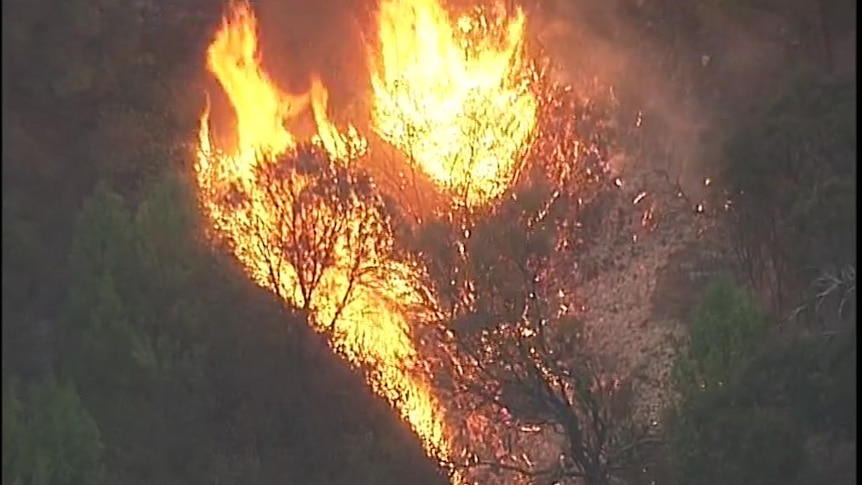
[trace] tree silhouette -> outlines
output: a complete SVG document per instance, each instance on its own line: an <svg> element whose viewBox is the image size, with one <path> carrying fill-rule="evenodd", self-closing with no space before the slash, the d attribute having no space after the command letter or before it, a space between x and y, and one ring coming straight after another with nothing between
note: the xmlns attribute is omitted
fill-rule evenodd
<svg viewBox="0 0 862 485"><path fill-rule="evenodd" d="M483 480L494 483L490 474L503 474L505 481L520 478L565 481L580 479L592 485L610 483L611 477L623 472L647 440L646 429L633 426L625 408L625 385L603 375L594 358L581 346L578 321L565 306L561 292L567 281L552 276L570 252L558 250L573 225L562 223L574 213L578 200L560 195L558 191L536 187L520 191L478 219L468 215L445 222L428 223L417 238L418 252L424 255L439 302L438 339L444 342L446 356L435 363L446 377L437 380L441 391L462 404L461 408L468 416L473 409L486 419L478 430L471 428L471 416L466 417L466 434L479 432L480 436L464 436L467 451L451 465L484 473Z"/></svg>

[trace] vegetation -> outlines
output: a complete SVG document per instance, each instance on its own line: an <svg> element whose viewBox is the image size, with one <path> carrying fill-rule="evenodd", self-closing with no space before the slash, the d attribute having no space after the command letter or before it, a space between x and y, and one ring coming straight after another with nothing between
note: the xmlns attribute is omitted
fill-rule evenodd
<svg viewBox="0 0 862 485"><path fill-rule="evenodd" d="M560 224L576 213L577 199L561 196L548 200L552 190L535 187L522 191L481 218L468 222L469 238L457 226L441 221L428 221L415 236L414 251L423 256L431 272L443 315L435 330L449 343L451 360L438 363L442 371L438 384L441 391L466 409L478 410L486 416L498 416L485 433L498 437L500 443L485 442L470 456L452 465L540 481L569 481L577 478L590 485L607 485L635 462L634 456L647 440L647 427L634 425L626 407L624 385L603 374L597 358L587 352L578 335L581 327L573 315L561 310L565 303L557 293L566 283L555 275L554 268L567 267L556 247ZM536 433L529 445L524 443L526 426ZM484 483L499 483L489 476L483 476ZM515 449L525 453L527 459L517 456Z"/></svg>
<svg viewBox="0 0 862 485"><path fill-rule="evenodd" d="M102 456L104 448L96 422L83 405L74 387L48 380L31 387L23 398L19 398L19 392L13 382L4 380L2 410L3 440L3 483L16 484L30 483L37 484L63 484L98 483L102 476Z"/></svg>
<svg viewBox="0 0 862 485"><path fill-rule="evenodd" d="M675 483L698 484L741 483L759 484L850 483L855 480L855 461L846 455L855 448L855 386L855 328L838 340L819 336L800 336L778 341L769 340L764 332L770 322L747 293L725 278L713 284L692 318L689 350L678 358L676 380L679 401L671 413L667 428L668 442L674 463Z"/></svg>
<svg viewBox="0 0 862 485"><path fill-rule="evenodd" d="M855 82L812 79L809 75L791 80L786 90L764 107L750 122L731 137L727 144L728 160L725 175L734 206L733 236L739 259L750 282L761 287L765 285L771 289L773 310L780 312L790 311L790 302L798 302L805 288L825 271L855 267L856 227L856 122L853 114L856 104Z"/></svg>
<svg viewBox="0 0 862 485"><path fill-rule="evenodd" d="M114 0L9 0L3 2L3 253L2 257L3 485L326 483L441 484L447 480L394 412L345 363L324 351L302 312L250 283L234 261L208 243L189 187L187 146L204 103L200 90L203 51L221 12L219 2L125 2ZM786 83L769 96L723 97L725 77L674 79L680 90L721 107L721 183L732 203L725 225L738 263L710 287L689 321L689 338L676 363L674 381L677 400L670 409L662 438L674 484L791 484L855 482L856 369L855 324L856 167L855 76L841 77L839 38L855 15L855 2L821 0L824 16L811 16L783 6L805 2L690 2L697 7L680 9L677 2L652 2L629 19L643 28L635 32L667 48L675 62L692 58L700 9L725 9L730 18L743 18L751 8L789 18L802 45L780 70ZM466 260L456 259L452 221L426 221L422 235L431 273L451 311L440 325L456 332L455 345L490 377L482 382L436 383L445 390L512 413L516 421L495 423L501 427L541 423L563 426L564 460L542 477L584 478L603 485L635 462L631 452L642 431L615 407L620 396L596 384L601 378L572 335L545 335L554 325L553 288L534 288L535 276L553 250L540 223L532 234L515 233L514 222L535 212L536 193L527 194L475 230ZM444 288L456 266L477 278L480 299L470 311L458 306L462 295ZM339 206L346 213L383 209L383 201L362 199L365 180L348 186L352 203ZM482 455L485 467L515 465ZM477 342L493 333L495 345L489 352ZM333 183L341 174L324 171L318 177ZM650 34L658 17L662 33ZM305 261L314 281L314 261Z"/></svg>

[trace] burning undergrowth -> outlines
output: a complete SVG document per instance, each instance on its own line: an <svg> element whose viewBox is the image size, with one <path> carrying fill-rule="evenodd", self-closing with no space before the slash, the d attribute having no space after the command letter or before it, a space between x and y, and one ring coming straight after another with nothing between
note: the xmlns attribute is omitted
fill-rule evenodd
<svg viewBox="0 0 862 485"><path fill-rule="evenodd" d="M581 221L610 193L619 193L619 180L607 165L612 133L613 97L585 97L569 88L546 83L547 77L537 76L534 87L541 102L536 130L517 182L494 204L478 208L453 208L424 223L405 241L426 269L437 307L436 319L424 325L417 341L432 370L436 392L452 405L446 408L458 454L449 461L471 479L480 483L517 483L521 480L570 478L585 473L601 475L627 458L622 452L645 432L621 416L624 383L601 374L596 357L583 343L581 335L584 328L579 309L572 304L572 295L578 293L578 260L597 235ZM574 429L575 423L601 423L598 428Z"/></svg>
<svg viewBox="0 0 862 485"><path fill-rule="evenodd" d="M454 22L436 1L384 0L379 13L378 45L371 47L373 91L368 123L375 133L362 134L351 124L334 124L328 112L326 88L315 75L306 94L282 92L261 68L254 13L246 3L233 3L208 52L208 63L236 113L235 148L219 151L209 132L209 112L203 113L196 174L201 201L217 237L224 241L252 279L309 315L310 324L329 339L332 348L362 371L375 392L389 401L420 438L429 455L450 467L455 481L511 482L526 476L562 479L580 476L603 477L622 464L642 430L616 417L622 381L603 375L584 345L579 262L598 235L587 219L611 194L619 200L624 182L608 167L616 128L612 91L578 89L554 84L525 47L523 11L492 15L476 9ZM302 143L289 127L296 119L310 114L317 132ZM436 202L420 210L411 202L419 191ZM377 157L390 157L384 171ZM402 28L407 17L416 28Z"/></svg>

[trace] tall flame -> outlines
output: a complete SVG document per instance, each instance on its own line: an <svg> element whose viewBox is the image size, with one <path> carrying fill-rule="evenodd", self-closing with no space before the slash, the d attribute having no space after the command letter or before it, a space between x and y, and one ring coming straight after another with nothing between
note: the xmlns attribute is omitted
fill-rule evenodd
<svg viewBox="0 0 862 485"><path fill-rule="evenodd" d="M251 168L258 152L281 153L295 144L294 138L283 125L284 121L298 115L308 105L308 95L292 96L281 92L261 67L258 49L257 21L248 4L236 3L228 16L223 19L222 24L207 51L207 65L229 97L237 118L237 151L242 157L246 168Z"/></svg>
<svg viewBox="0 0 862 485"><path fill-rule="evenodd" d="M353 125L348 125L346 134L341 134L331 121L327 113L328 99L328 93L319 76L313 75L311 81L310 95L313 115L319 132L313 139L324 147L328 153L336 159L342 160L365 152L367 148L367 143L358 133Z"/></svg>
<svg viewBox="0 0 862 485"><path fill-rule="evenodd" d="M438 0L382 0L379 12L379 54L373 64L372 85L375 98L373 113L376 129L383 138L405 152L434 182L470 206L493 199L508 187L517 169L519 157L535 125L538 103L522 75L527 67L521 55L525 24L524 12L518 9L511 20L490 21L483 13L461 16L454 26Z"/></svg>
<svg viewBox="0 0 862 485"><path fill-rule="evenodd" d="M416 433L431 456L442 458L449 454L442 408L433 395L427 379L422 376L420 359L409 337L408 322L402 307L420 298L414 272L410 266L387 259L387 254L368 253L382 276L372 284L362 280L351 280L348 275L352 261L351 248L339 237L335 244L334 257L322 278L313 302L305 301L306 295L301 291L298 272L282 252L273 250L272 241L280 239L279 220L288 204L275 203L264 187L259 186L254 172L261 165L296 146L296 140L284 124L310 106L319 132L313 139L336 159L347 157L352 146L361 145L363 141L351 126L344 135L331 123L326 111L327 93L319 78L313 77L309 94L295 96L282 93L262 69L257 50L256 19L249 5L239 2L232 5L208 51L208 66L226 93L236 113L237 147L225 154L213 149L209 128L209 109L202 115L196 174L201 200L215 229L228 241L235 255L256 282L299 306L308 308L319 331L328 330L334 348L355 365L368 369L371 388L392 403ZM337 223L325 207L314 207L318 224L308 229L315 232ZM245 203L237 205L224 204L224 194L236 189L244 195ZM355 230L360 221L346 221L346 231ZM290 182L299 187L308 182L298 178ZM391 239L391 232L377 235L383 240ZM386 229L386 223L379 221L372 226ZM271 270L276 266L282 269L277 274Z"/></svg>

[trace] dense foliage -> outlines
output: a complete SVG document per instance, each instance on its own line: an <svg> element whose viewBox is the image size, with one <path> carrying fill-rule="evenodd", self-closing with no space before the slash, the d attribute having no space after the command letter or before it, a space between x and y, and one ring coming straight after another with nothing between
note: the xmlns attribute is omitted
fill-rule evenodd
<svg viewBox="0 0 862 485"><path fill-rule="evenodd" d="M855 483L855 368L856 362L855 329L848 330L838 338L810 335L770 339L765 332L771 323L749 294L725 277L713 283L691 319L689 349L678 358L675 379L679 400L671 412L667 432L677 483L694 484L744 483L752 484Z"/></svg>
<svg viewBox="0 0 862 485"><path fill-rule="evenodd" d="M733 237L739 258L751 283L770 286L774 310L787 312L792 302L798 301L807 286L825 271L856 267L856 82L813 78L809 74L792 80L786 88L759 110L756 116L733 134L727 144L728 163L724 172L733 205Z"/></svg>

